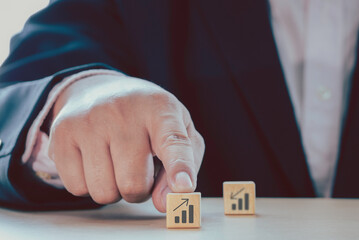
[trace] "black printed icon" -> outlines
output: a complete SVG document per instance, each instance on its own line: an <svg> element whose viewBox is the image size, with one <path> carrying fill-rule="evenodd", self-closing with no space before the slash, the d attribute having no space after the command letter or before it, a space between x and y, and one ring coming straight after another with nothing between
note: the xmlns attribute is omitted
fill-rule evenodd
<svg viewBox="0 0 359 240"><path fill-rule="evenodd" d="M239 190L239 191L235 193L231 192L230 200L235 200L238 202L232 204L232 210L241 210L246 209L244 210L249 210L249 194L247 193L244 194L244 207L243 204L243 198L238 198L238 196L241 192L245 190L245 188L244 187Z"/></svg>
<svg viewBox="0 0 359 240"><path fill-rule="evenodd" d="M189 198L182 198L183 202L174 209L173 212L177 211L180 207L185 205L186 209L181 211L181 216L175 216L174 218L174 222L177 224L181 222L182 223L187 223L187 215L188 217L188 223L194 223L194 205L189 204Z"/></svg>

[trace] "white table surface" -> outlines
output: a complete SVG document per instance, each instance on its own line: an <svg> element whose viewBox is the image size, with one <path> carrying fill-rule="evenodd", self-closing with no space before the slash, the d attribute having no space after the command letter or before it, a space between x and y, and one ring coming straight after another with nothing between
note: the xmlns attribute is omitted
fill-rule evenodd
<svg viewBox="0 0 359 240"><path fill-rule="evenodd" d="M152 204L151 200L141 204L131 204L123 202L107 206L98 210L47 212L35 212L27 213L0 209L0 240L23 239L29 240L34 239L40 240L93 239L100 240L109 239L113 240L118 239L134 240L141 239L165 239L176 240L217 239L221 240L228 239L265 239L269 240L292 239L308 240L313 239L359 239L359 200L341 199L288 199L256 198L256 216L224 216L223 211L223 200L219 198L202 198L202 228L192 230L167 230L165 224L165 215L156 211Z"/></svg>

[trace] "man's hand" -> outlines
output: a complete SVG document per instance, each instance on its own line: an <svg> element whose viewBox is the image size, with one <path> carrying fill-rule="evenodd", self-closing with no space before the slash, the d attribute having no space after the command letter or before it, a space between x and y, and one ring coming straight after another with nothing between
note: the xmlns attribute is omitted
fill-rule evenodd
<svg viewBox="0 0 359 240"><path fill-rule="evenodd" d="M56 102L53 111L53 121L50 132L49 156L55 163L60 176L67 190L75 196L91 196L94 201L101 204L106 204L118 201L121 197L129 202L140 202L146 200L152 193L153 203L160 212L165 212L166 196L167 192L191 192L195 190L197 176L202 160L204 152L204 142L202 137L196 130L187 109L177 100L175 96L156 85L144 80L123 76L102 75L89 77L74 83L63 92ZM163 165L157 174L153 156L158 156Z"/></svg>

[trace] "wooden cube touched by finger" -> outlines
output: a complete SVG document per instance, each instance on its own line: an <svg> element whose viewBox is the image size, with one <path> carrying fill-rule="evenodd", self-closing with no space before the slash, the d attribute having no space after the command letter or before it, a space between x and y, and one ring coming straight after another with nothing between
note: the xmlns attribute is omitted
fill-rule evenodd
<svg viewBox="0 0 359 240"><path fill-rule="evenodd" d="M256 196L255 189L255 183L252 181L229 181L227 182L223 182L223 191L224 207L224 211L226 215L240 215L245 214L243 215L255 214L255 200Z"/></svg>
<svg viewBox="0 0 359 240"><path fill-rule="evenodd" d="M197 192L193 193L171 193L167 194L166 218L166 222L167 228L200 228L201 224L201 208L200 204L201 200L201 193Z"/></svg>

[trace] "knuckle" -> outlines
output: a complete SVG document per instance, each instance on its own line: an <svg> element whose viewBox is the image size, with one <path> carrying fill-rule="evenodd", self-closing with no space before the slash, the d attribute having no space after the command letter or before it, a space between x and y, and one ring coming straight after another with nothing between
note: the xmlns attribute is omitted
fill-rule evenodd
<svg viewBox="0 0 359 240"><path fill-rule="evenodd" d="M156 92L151 94L151 103L153 104L161 110L162 109L177 109L178 107L178 101L176 97L172 94L166 91L162 90L163 91L156 91Z"/></svg>
<svg viewBox="0 0 359 240"><path fill-rule="evenodd" d="M87 113L80 116L79 115L79 120L82 124L79 127L79 129L84 130L90 127L93 122L95 122L95 116L97 115L93 113L97 111L97 108L95 111L92 107Z"/></svg>
<svg viewBox="0 0 359 240"><path fill-rule="evenodd" d="M150 188L149 186L148 188L148 184L142 183L137 183L133 184L127 183L120 187L120 191L121 195L126 201L131 202L140 202L144 200L149 196Z"/></svg>
<svg viewBox="0 0 359 240"><path fill-rule="evenodd" d="M90 123L95 123L100 120L102 120L105 115L106 117L109 113L113 112L114 106L115 105L110 103L110 102L107 102L103 103L98 103L91 107L89 111L86 115L89 122Z"/></svg>
<svg viewBox="0 0 359 240"><path fill-rule="evenodd" d="M172 94L169 93L169 92L162 90L158 90L160 91L155 91L151 94L152 100L159 102L168 102L172 100Z"/></svg>
<svg viewBox="0 0 359 240"><path fill-rule="evenodd" d="M182 133L178 132L173 132L164 136L162 140L162 145L161 143L162 148L166 148L170 146L177 145L185 146L190 147L192 144L192 142L190 138L186 135Z"/></svg>
<svg viewBox="0 0 359 240"><path fill-rule="evenodd" d="M69 185L65 186L68 192L70 192L72 195L77 196L83 196L88 194L88 190L86 186L81 184L67 184ZM77 181L76 183L78 183Z"/></svg>
<svg viewBox="0 0 359 240"><path fill-rule="evenodd" d="M202 135L197 132L197 135L196 133L195 137L200 149L204 152L205 148L205 141Z"/></svg>
<svg viewBox="0 0 359 240"><path fill-rule="evenodd" d="M197 132L193 138L194 138L195 146L194 157L195 155L195 163L197 171L198 172L200 168L201 164L202 163L205 151L205 142L203 137Z"/></svg>
<svg viewBox="0 0 359 240"><path fill-rule="evenodd" d="M109 119L109 114L115 111L110 110L112 109L112 105L107 103L97 103L93 105L88 109L88 110L78 114L75 118L72 119L72 123L74 126L74 130L78 129L81 131L86 131L90 129L93 129L94 126L101 126L102 123L103 125L104 119Z"/></svg>
<svg viewBox="0 0 359 240"><path fill-rule="evenodd" d="M56 140L59 138L60 138L66 134L65 132L69 127L69 125L68 120L64 119L60 119L58 118L52 123L50 131L50 135L52 139Z"/></svg>
<svg viewBox="0 0 359 240"><path fill-rule="evenodd" d="M95 191L91 193L91 197L96 203L101 204L108 204L113 203L119 200L119 193L117 190L113 189L111 189L107 190Z"/></svg>
<svg viewBox="0 0 359 240"><path fill-rule="evenodd" d="M172 169L178 171L183 171L190 172L191 174L195 173L193 172L195 168L195 167L193 162L186 160L182 158L176 158L171 161L169 161L168 165L168 169Z"/></svg>
<svg viewBox="0 0 359 240"><path fill-rule="evenodd" d="M181 103L182 109L182 113L185 125L187 127L191 124L193 124L192 117L191 119L191 115L188 109Z"/></svg>
<svg viewBox="0 0 359 240"><path fill-rule="evenodd" d="M56 142L60 143L63 141L72 137L74 132L77 128L76 123L76 119L69 117L63 117L59 118L56 118L52 124L50 130L50 142Z"/></svg>

